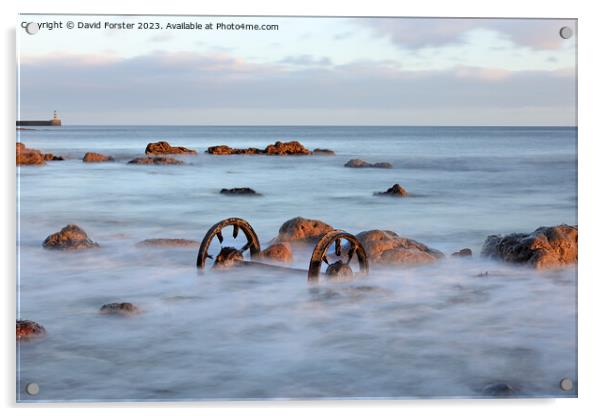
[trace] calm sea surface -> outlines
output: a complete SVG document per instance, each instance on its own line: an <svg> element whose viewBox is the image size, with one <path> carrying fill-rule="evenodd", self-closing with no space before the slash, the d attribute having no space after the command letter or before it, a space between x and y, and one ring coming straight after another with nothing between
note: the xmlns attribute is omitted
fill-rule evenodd
<svg viewBox="0 0 602 416"><path fill-rule="evenodd" d="M18 169L19 246L18 317L41 322L49 333L44 341L19 344L18 378L19 400L97 401L102 400L169 400L275 398L482 397L484 385L506 382L520 394L530 396L573 396L558 389L561 377L576 379L576 268L540 273L480 259L477 253L489 234L531 231L542 225L577 224L577 131L573 128L354 127L65 127L16 132L26 146L67 157L65 161ZM476 255L471 259L447 258L437 264L410 269L376 270L365 278L349 282L308 285L304 277L293 273L256 271L196 274L196 249L156 249L135 247L136 242L149 238L184 238L200 240L211 225L233 215L251 222L264 246L276 235L281 224L294 216L319 219L352 233L383 228L420 241L448 254L468 246ZM330 148L337 156L281 157L253 156L213 156L203 153L208 146L263 147L277 140L300 140L307 148ZM198 156L183 156L184 166L127 166L127 161L143 154L147 143L160 140L196 149ZM72 253L46 251L40 246L46 236L71 223L81 225L102 249ZM142 307L144 315L118 320L97 314L101 304L126 300ZM393 169L350 169L342 166L351 158L393 163ZM256 198L220 196L220 188L251 187L263 195ZM84 164L80 159L89 150L114 156L116 163ZM412 195L402 199L373 197L398 182ZM27 396L22 389L30 381L40 384L39 396ZM294 267L307 268L310 253L297 252Z"/></svg>

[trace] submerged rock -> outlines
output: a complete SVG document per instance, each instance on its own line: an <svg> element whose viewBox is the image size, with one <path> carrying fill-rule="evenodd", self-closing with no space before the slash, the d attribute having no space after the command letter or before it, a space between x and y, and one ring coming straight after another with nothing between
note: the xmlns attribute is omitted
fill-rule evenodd
<svg viewBox="0 0 602 416"><path fill-rule="evenodd" d="M195 150L190 149L180 146L171 146L168 142L164 141L157 142L148 144L145 150L145 154L150 155L175 154L198 154Z"/></svg>
<svg viewBox="0 0 602 416"><path fill-rule="evenodd" d="M265 149L251 148L232 148L226 145L221 145L209 147L206 152L215 155L255 155L259 154L272 155L309 155L313 153L303 146L300 142L296 141L284 142L278 141L273 144L268 145Z"/></svg>
<svg viewBox="0 0 602 416"><path fill-rule="evenodd" d="M50 153L48 153L43 155L45 161L62 161L65 159L61 156L56 156Z"/></svg>
<svg viewBox="0 0 602 416"><path fill-rule="evenodd" d="M472 250L468 248L464 248L456 252L452 253L452 256L459 257L471 257L472 255Z"/></svg>
<svg viewBox="0 0 602 416"><path fill-rule="evenodd" d="M221 189L220 194L231 195L240 195L255 196L259 196L261 195L254 190L250 188L246 187L242 187L240 188L233 188L227 189L225 188Z"/></svg>
<svg viewBox="0 0 602 416"><path fill-rule="evenodd" d="M371 230L359 233L356 236L365 249L370 262L383 264L410 265L429 263L444 257L443 253L414 240L402 237L391 231L385 230Z"/></svg>
<svg viewBox="0 0 602 416"><path fill-rule="evenodd" d="M214 263L213 267L217 269L225 269L233 266L244 261L243 254L237 249L233 247L223 247L220 252L217 256Z"/></svg>
<svg viewBox="0 0 602 416"><path fill-rule="evenodd" d="M483 389L483 394L490 396L501 397L506 397L514 395L517 390L510 385L506 383L495 383L487 385Z"/></svg>
<svg viewBox="0 0 602 416"><path fill-rule="evenodd" d="M44 327L36 322L28 320L16 320L16 337L17 341L26 340L43 337L47 335L47 333Z"/></svg>
<svg viewBox="0 0 602 416"><path fill-rule="evenodd" d="M73 224L69 224L56 233L52 234L45 239L43 243L43 247L49 249L74 250L100 247L99 244L89 239L87 234L83 229L78 226Z"/></svg>
<svg viewBox="0 0 602 416"><path fill-rule="evenodd" d="M260 252L259 258L262 258L274 261L286 263L291 263L293 260L293 255L291 245L285 242L283 243L276 243L271 245L267 248Z"/></svg>
<svg viewBox="0 0 602 416"><path fill-rule="evenodd" d="M308 219L301 217L296 217L283 223L279 230L279 234L275 240L279 242L315 242L328 232L334 229L333 227L321 221L313 219Z"/></svg>
<svg viewBox="0 0 602 416"><path fill-rule="evenodd" d="M180 165L185 163L177 159L168 157L138 157L128 162L128 164L149 165Z"/></svg>
<svg viewBox="0 0 602 416"><path fill-rule="evenodd" d="M384 192L376 192L375 195L380 196L405 197L409 195L407 191L402 187L398 184L395 184Z"/></svg>
<svg viewBox="0 0 602 416"><path fill-rule="evenodd" d="M137 306L131 303L127 302L120 303L111 303L102 305L99 311L101 314L108 315L116 315L127 316L136 315L142 313L142 310Z"/></svg>
<svg viewBox="0 0 602 416"><path fill-rule="evenodd" d="M312 153L316 155L333 156L337 154L332 150L330 149L321 148L315 148Z"/></svg>
<svg viewBox="0 0 602 416"><path fill-rule="evenodd" d="M360 159L352 159L345 163L344 167L355 168L378 168L389 169L393 167L391 163L385 162L370 163Z"/></svg>
<svg viewBox="0 0 602 416"><path fill-rule="evenodd" d="M156 238L154 239L147 239L136 243L136 246L141 247L166 248L197 248L200 246L200 242L193 240L174 238Z"/></svg>
<svg viewBox="0 0 602 416"><path fill-rule="evenodd" d="M522 233L515 233L504 236L496 235L488 236L481 250L481 256L492 258L512 263L527 265L537 269L555 268L577 263L578 259L578 226L562 225L548 227L540 227L530 234Z"/></svg>
<svg viewBox="0 0 602 416"><path fill-rule="evenodd" d="M82 160L83 162L90 163L103 162L107 162L114 161L113 157L104 155L99 153L91 152L87 152L84 156Z"/></svg>
<svg viewBox="0 0 602 416"><path fill-rule="evenodd" d="M341 279L342 278L348 278L353 277L353 271L350 266L346 264L340 260L339 260L334 263L328 266L325 273L328 277Z"/></svg>

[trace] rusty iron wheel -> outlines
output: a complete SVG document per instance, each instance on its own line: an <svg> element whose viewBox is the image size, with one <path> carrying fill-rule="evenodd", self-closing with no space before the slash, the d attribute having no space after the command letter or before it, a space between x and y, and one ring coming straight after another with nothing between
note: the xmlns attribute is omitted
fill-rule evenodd
<svg viewBox="0 0 602 416"><path fill-rule="evenodd" d="M317 243L313 251L308 270L308 280L317 281L320 275L322 263L330 264L327 255L328 250L334 243L336 256L342 256L342 240L346 240L349 244L349 248L347 252L347 258L344 264L349 265L354 255L357 256L360 269L360 274L367 274L369 270L368 259L364 248L355 236L341 230L332 230L324 235Z"/></svg>
<svg viewBox="0 0 602 416"><path fill-rule="evenodd" d="M205 235L200 246L197 258L197 268L204 270L207 258L212 258L208 253L212 240L217 237L220 243L220 244L224 241L222 232L223 228L231 226L233 229L232 235L234 239L236 239L241 229L247 240L245 245L239 250L241 254L250 249L250 255L252 259L260 253L260 245L259 240L254 230L248 222L240 218L231 218L225 219L213 225Z"/></svg>

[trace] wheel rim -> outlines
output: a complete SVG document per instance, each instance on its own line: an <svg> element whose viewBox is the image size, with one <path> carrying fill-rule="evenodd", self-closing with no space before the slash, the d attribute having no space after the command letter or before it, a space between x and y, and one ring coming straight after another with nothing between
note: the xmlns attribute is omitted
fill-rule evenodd
<svg viewBox="0 0 602 416"><path fill-rule="evenodd" d="M197 257L197 268L204 269L206 264L206 260L210 257L208 252L212 241L216 236L222 245L223 239L222 230L226 227L233 226L233 238L236 239L240 231L242 231L246 238L247 242L240 250L243 254L245 250L250 250L250 255L252 259L260 253L260 244L257 236L254 230L248 222L240 218L233 217L231 218L225 219L213 225L206 233L201 243Z"/></svg>
<svg viewBox="0 0 602 416"><path fill-rule="evenodd" d="M313 251L308 270L308 280L317 281L321 273L321 269L322 263L329 264L327 257L327 250L335 243L335 254L342 257L342 240L346 240L349 244L349 248L347 252L347 258L346 265L350 263L354 256L357 256L361 274L367 274L369 270L368 259L364 248L355 236L341 230L332 230L324 235L317 243Z"/></svg>

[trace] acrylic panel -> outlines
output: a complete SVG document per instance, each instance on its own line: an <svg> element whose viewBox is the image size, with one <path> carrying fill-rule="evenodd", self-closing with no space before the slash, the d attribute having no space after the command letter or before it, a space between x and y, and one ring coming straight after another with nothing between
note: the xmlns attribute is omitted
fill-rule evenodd
<svg viewBox="0 0 602 416"><path fill-rule="evenodd" d="M577 20L542 19L244 16L25 15L17 21L17 360L17 402L196 401L206 400L484 398L577 397Z"/></svg>

